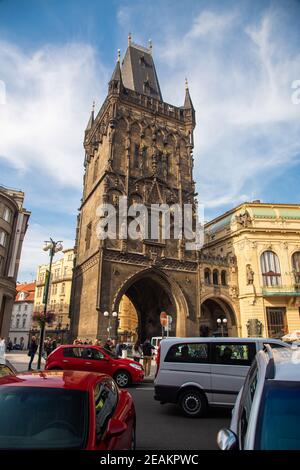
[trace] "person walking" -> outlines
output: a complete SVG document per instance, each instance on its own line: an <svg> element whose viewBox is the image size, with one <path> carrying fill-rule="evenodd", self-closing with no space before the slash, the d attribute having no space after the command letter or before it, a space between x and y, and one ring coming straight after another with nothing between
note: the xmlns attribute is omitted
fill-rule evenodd
<svg viewBox="0 0 300 470"><path fill-rule="evenodd" d="M142 354L142 350L141 345L139 340L137 340L133 347L132 351L133 359L134 361L139 362L141 358Z"/></svg>
<svg viewBox="0 0 300 470"><path fill-rule="evenodd" d="M5 339L1 337L0 338L0 361L3 362L5 361L5 356L6 350Z"/></svg>
<svg viewBox="0 0 300 470"><path fill-rule="evenodd" d="M152 355L152 351L155 349L153 345L151 344L150 339L151 338L147 337L142 346L143 358L143 365L145 373L145 377L149 376L151 371L151 365Z"/></svg>
<svg viewBox="0 0 300 470"><path fill-rule="evenodd" d="M34 357L36 353L38 348L38 344L35 336L32 336L31 342L29 347L28 356L30 357L30 361L28 366L28 370L32 370L32 363L34 359Z"/></svg>

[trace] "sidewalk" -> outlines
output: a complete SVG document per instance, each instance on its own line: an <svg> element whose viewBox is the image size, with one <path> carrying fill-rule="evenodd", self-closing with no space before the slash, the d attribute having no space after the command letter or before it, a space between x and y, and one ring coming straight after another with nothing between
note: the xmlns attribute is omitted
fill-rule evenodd
<svg viewBox="0 0 300 470"><path fill-rule="evenodd" d="M28 366L30 359L27 354L27 351L13 351L9 353L6 353L6 358L16 369L19 372L27 371L28 370ZM36 354L33 363L32 368L35 369L37 368L38 356L38 354ZM45 360L42 357L41 365L41 369L44 369Z"/></svg>

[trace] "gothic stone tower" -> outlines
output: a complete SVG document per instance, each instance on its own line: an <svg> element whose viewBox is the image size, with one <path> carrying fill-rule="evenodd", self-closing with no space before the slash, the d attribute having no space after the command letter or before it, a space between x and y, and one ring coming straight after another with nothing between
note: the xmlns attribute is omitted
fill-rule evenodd
<svg viewBox="0 0 300 470"><path fill-rule="evenodd" d="M102 313L118 311L120 301L123 295L128 296L136 309L139 321L139 335L142 340L148 335L161 335L159 316L162 310L173 316L172 333L183 336L199 334L199 316L198 280L199 276L197 252L186 250L186 240L154 240L147 236L138 240L99 240L96 231L98 220L96 212L98 205L108 202L117 206L120 196L127 196L128 204L143 203L148 207L153 203L180 204L189 203L195 205L195 184L193 180L193 132L195 125L195 113L187 85L184 106L177 107L164 102L162 96L152 56L152 46L145 48L132 43L129 36L129 44L121 65L119 53L116 66L108 86L108 94L96 118L93 110L85 132L84 147L86 152L83 196L78 219L75 249L76 255L71 310L72 336L102 338L107 336L108 320ZM116 320L112 319L112 337L116 332Z"/></svg>

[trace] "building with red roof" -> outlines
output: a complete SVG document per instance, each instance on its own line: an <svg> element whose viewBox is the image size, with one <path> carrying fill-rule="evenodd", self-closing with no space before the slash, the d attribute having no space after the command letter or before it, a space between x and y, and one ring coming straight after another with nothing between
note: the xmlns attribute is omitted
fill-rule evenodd
<svg viewBox="0 0 300 470"><path fill-rule="evenodd" d="M34 303L35 287L36 285L34 281L30 283L22 283L16 285L16 295L12 313L10 330L9 335L9 339L15 349L27 349L32 323L33 307Z"/></svg>

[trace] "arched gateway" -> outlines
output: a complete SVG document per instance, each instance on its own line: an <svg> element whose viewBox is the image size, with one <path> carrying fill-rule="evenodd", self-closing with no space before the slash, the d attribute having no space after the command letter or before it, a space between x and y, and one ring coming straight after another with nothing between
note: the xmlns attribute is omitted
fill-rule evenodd
<svg viewBox="0 0 300 470"><path fill-rule="evenodd" d="M167 312L172 318L172 326L171 331L173 335L180 336L186 334L186 324L189 313L187 301L179 285L160 269L151 268L142 271L130 277L117 292L113 300L112 310L119 312L120 302L124 295L128 297L136 310L138 318L138 337L143 341L146 337L161 336L160 313L163 311Z"/></svg>

